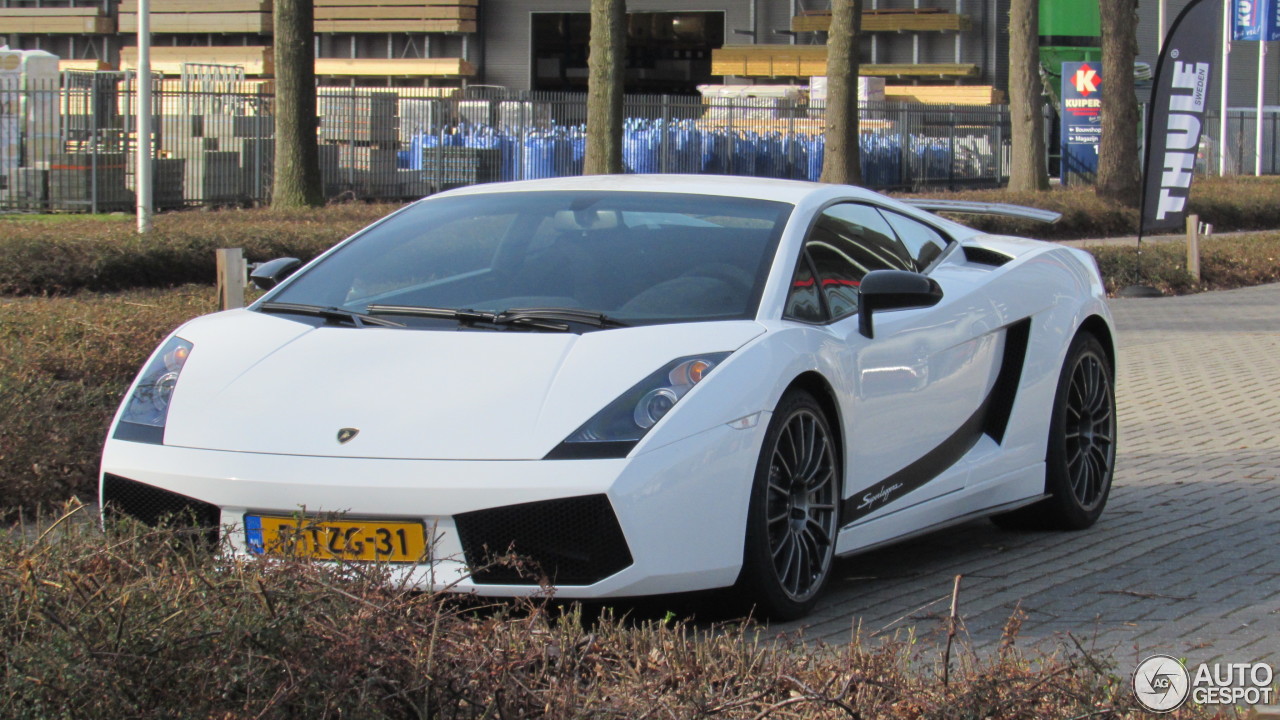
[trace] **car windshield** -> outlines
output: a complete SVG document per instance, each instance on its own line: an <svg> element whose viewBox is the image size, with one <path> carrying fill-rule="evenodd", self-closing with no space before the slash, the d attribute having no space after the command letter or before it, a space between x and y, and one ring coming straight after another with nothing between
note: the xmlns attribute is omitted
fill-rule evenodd
<svg viewBox="0 0 1280 720"><path fill-rule="evenodd" d="M394 313L409 326L441 325L449 313L412 314L410 307L497 313L530 308L572 309L578 313L560 313L559 320L572 322L590 312L608 318L597 327L753 318L775 249L792 206L786 203L719 196L641 192L559 192L543 191L482 194L435 198L420 202L353 239L282 288L270 300L355 312Z"/></svg>

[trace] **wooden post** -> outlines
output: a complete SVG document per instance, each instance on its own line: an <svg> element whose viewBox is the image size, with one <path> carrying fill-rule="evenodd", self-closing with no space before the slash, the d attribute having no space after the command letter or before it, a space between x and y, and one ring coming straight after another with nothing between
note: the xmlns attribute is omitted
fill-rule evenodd
<svg viewBox="0 0 1280 720"><path fill-rule="evenodd" d="M245 307L245 299L246 267L242 249L238 248L228 249L216 249L217 285L220 310Z"/></svg>
<svg viewBox="0 0 1280 720"><path fill-rule="evenodd" d="M1195 214L1189 214L1186 219L1187 246L1186 263L1187 271L1198 284L1201 279L1199 243L1199 216Z"/></svg>

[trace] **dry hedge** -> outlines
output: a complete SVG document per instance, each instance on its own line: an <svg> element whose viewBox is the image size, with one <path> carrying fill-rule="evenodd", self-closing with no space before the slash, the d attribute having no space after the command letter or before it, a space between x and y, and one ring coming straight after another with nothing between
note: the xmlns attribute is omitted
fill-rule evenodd
<svg viewBox="0 0 1280 720"><path fill-rule="evenodd" d="M278 211L273 209L190 211L157 215L152 233L139 237L133 224L96 218L64 219L52 223L18 216L0 220L0 295L55 295L86 291L113 291L133 288L172 287L189 283L214 283L216 270L213 251L219 248L243 248L250 263L288 256L309 260L366 225L400 207L393 205L352 203L311 210Z"/></svg>
<svg viewBox="0 0 1280 720"><path fill-rule="evenodd" d="M0 298L0 419L0 510L1 519L20 509L61 502L74 495L87 500L96 497L97 474L103 442L116 407L143 362L164 336L186 319L218 309L212 288L191 286L174 290L150 290L108 295L87 294L56 298Z"/></svg>
<svg viewBox="0 0 1280 720"><path fill-rule="evenodd" d="M1002 189L965 191L945 194L945 198L1010 203L1056 211L1063 214L1062 220L1050 225L1036 222L985 216L956 216L960 222L984 231L1053 240L1082 239L1136 235L1138 212L1109 202L1096 196L1092 187L1057 187L1047 193L1013 192ZM1280 229L1280 176L1259 177L1198 178L1192 189L1187 211L1201 215L1202 221L1214 224L1216 232L1247 230Z"/></svg>
<svg viewBox="0 0 1280 720"><path fill-rule="evenodd" d="M247 210L190 211L158 215L153 233L143 239L136 234L131 223L88 218L47 222L19 219L0 219L0 295L55 295L86 291L106 291L215 282L214 250L221 247L242 247L251 263L290 255L307 261L364 226L394 210L398 206L352 203L305 211ZM1063 212L1063 220L1051 225L1001 218L965 216L958 219L983 230L1048 239L1093 238L1136 233L1137 212L1117 206L1096 197L1091 188L1058 188L1048 193L1012 193L1003 189L942 193L948 198L1024 204ZM1221 231L1280 228L1280 177L1201 178L1194 186L1189 208Z"/></svg>
<svg viewBox="0 0 1280 720"><path fill-rule="evenodd" d="M941 660L936 650L907 636L879 642L856 638L841 646L802 646L797 638L774 642L768 632L747 623L712 627L669 621L628 622L537 602L484 605L444 594L412 591L397 585L379 566L345 567L299 562L219 561L176 533L122 525L101 533L95 523L70 519L37 539L32 530L0 532L0 650L5 675L0 683L0 716L8 718L528 718L937 718L1080 718L1139 717L1125 673L1073 646L1030 660L1018 650L1015 617L999 649L980 655L962 647L952 658L948 684L941 681ZM1191 707L1181 717L1204 715Z"/></svg>

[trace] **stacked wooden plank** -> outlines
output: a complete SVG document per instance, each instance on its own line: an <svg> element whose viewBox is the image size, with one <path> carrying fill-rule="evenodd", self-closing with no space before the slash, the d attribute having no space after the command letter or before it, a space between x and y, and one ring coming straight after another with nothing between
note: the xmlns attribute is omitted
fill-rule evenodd
<svg viewBox="0 0 1280 720"><path fill-rule="evenodd" d="M822 45L737 45L712 50L712 75L750 77L805 77L826 75L827 47ZM859 70L861 75L884 77L938 77L961 78L977 76L979 70L976 64L905 64L861 64Z"/></svg>
<svg viewBox="0 0 1280 720"><path fill-rule="evenodd" d="M985 105L1004 104L1006 100L1003 92L989 85L965 85L925 86L885 86L885 100L891 102L911 102L929 104Z"/></svg>
<svg viewBox="0 0 1280 720"><path fill-rule="evenodd" d="M247 75L272 75L274 71L272 47L260 46L190 46L185 47L163 46L152 46L151 51L151 71L174 75L181 75L183 63L194 63L242 66ZM137 47L121 48L120 59L121 70L137 69Z"/></svg>
<svg viewBox="0 0 1280 720"><path fill-rule="evenodd" d="M89 7L23 8L0 7L0 33L29 34L90 34L94 35L111 34L117 32L115 19L105 16L101 4Z"/></svg>
<svg viewBox="0 0 1280 720"><path fill-rule="evenodd" d="M970 16L949 12L940 8L923 8L919 9L884 10L869 10L863 12L861 28L863 32L956 32L969 30L972 26ZM794 32L828 32L831 20L830 12L812 12L792 17L791 30Z"/></svg>
<svg viewBox="0 0 1280 720"><path fill-rule="evenodd" d="M351 191L361 196L387 198L402 196L401 180L397 165L399 138L398 98L396 92L325 88L320 91L317 104L320 121L319 135L323 149L335 153L336 174L326 177L325 183L338 192Z"/></svg>
<svg viewBox="0 0 1280 720"><path fill-rule="evenodd" d="M215 33L268 34L272 33L272 0L266 0L176 0L151 0L150 28L153 33ZM119 6L120 32L137 32L137 0L122 0Z"/></svg>
<svg viewBox="0 0 1280 720"><path fill-rule="evenodd" d="M445 33L476 32L477 0L315 0L315 31L321 33L372 33L395 32Z"/></svg>
<svg viewBox="0 0 1280 720"><path fill-rule="evenodd" d="M60 71L96 72L114 70L114 66L105 61L93 59L59 59L58 66Z"/></svg>
<svg viewBox="0 0 1280 720"><path fill-rule="evenodd" d="M473 65L459 58L316 58L315 63L315 73L319 76L375 76L379 77L394 76L427 77L467 77L475 74L475 69Z"/></svg>
<svg viewBox="0 0 1280 720"><path fill-rule="evenodd" d="M398 142L397 96L392 92L379 92L356 94L326 89L320 92L317 103L320 120L320 139L326 141L349 143L389 144Z"/></svg>

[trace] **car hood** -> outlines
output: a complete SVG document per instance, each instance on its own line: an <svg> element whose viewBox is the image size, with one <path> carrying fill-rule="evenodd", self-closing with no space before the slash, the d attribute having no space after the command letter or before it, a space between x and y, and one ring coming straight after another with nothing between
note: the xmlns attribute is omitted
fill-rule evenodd
<svg viewBox="0 0 1280 720"><path fill-rule="evenodd" d="M735 350L765 330L752 321L677 324L616 329L581 334L507 331L420 330L315 326L279 316L238 309L200 318L177 331L195 346L174 392L164 437L165 445L232 451L321 456L423 459L536 459L542 457L617 396L672 359L693 354ZM346 427L359 432L343 444L337 436Z"/></svg>

